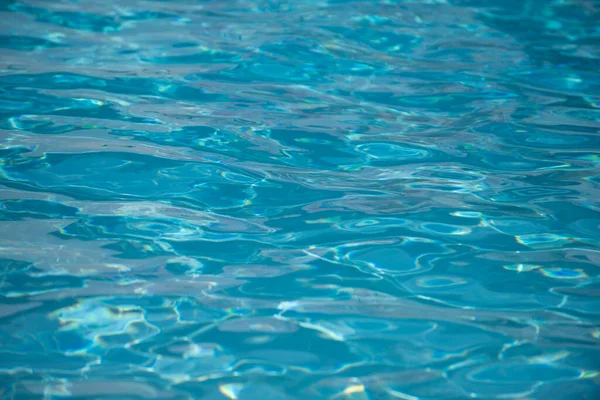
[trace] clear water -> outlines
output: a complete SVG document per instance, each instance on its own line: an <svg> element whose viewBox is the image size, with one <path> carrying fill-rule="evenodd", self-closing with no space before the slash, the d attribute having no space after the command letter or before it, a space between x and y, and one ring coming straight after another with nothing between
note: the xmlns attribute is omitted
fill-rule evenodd
<svg viewBox="0 0 600 400"><path fill-rule="evenodd" d="M600 3L588 0L271 1L27 0L1 2L0 75L0 399L64 398L265 399L595 399L600 390Z"/></svg>

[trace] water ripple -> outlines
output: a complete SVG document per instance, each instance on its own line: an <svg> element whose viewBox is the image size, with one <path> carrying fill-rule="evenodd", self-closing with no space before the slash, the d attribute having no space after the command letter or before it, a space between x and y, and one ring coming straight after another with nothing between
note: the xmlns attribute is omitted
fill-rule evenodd
<svg viewBox="0 0 600 400"><path fill-rule="evenodd" d="M0 39L0 398L71 398L272 399L596 398L599 388L600 315L598 311L600 250L600 91L599 5L593 0L535 1L430 0L386 1L152 1L58 2L13 0L0 2L4 28Z"/></svg>

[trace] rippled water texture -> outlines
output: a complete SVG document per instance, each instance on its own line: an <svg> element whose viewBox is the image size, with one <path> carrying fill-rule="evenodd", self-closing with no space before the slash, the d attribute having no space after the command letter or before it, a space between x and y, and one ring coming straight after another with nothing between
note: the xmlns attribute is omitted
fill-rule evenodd
<svg viewBox="0 0 600 400"><path fill-rule="evenodd" d="M104 398L353 400L503 398L532 399L598 399L600 390L600 2L589 0L470 0L386 1L296 0L292 1L26 0L0 1L0 399Z"/></svg>

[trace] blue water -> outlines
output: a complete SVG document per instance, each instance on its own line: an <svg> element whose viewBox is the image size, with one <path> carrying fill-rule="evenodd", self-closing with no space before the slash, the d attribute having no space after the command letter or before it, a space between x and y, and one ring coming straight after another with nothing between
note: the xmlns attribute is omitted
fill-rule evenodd
<svg viewBox="0 0 600 400"><path fill-rule="evenodd" d="M0 399L292 399L374 400L393 399L600 399L600 2L589 0L426 0L387 1L297 0L292 1L4 0L0 6Z"/></svg>

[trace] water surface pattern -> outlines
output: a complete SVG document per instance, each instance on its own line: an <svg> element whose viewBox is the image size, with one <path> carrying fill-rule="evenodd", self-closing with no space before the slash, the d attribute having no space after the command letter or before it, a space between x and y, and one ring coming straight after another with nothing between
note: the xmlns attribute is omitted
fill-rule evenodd
<svg viewBox="0 0 600 400"><path fill-rule="evenodd" d="M386 1L296 0L292 1L26 0L0 2L0 393L2 399L290 399L597 399L600 391L600 3L589 0L460 0Z"/></svg>

